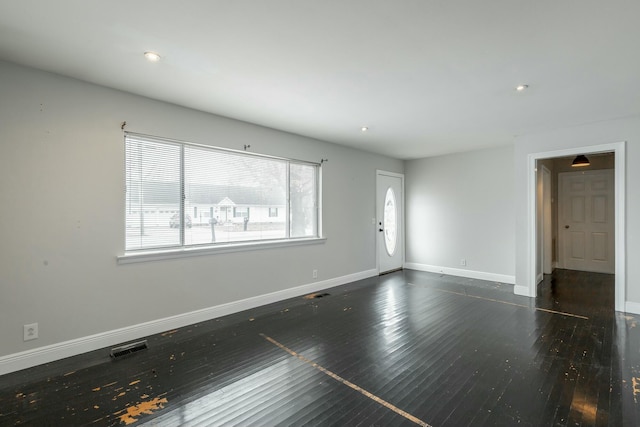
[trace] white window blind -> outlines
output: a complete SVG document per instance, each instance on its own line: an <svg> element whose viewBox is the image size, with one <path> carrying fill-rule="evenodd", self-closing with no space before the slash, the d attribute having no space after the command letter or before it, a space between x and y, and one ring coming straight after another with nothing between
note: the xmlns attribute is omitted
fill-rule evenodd
<svg viewBox="0 0 640 427"><path fill-rule="evenodd" d="M243 153L186 143L166 141L128 133L125 137L126 165L126 250L130 251L193 246L207 246L240 242L318 237L318 186L319 164ZM286 211L286 215L273 214Z"/></svg>
<svg viewBox="0 0 640 427"><path fill-rule="evenodd" d="M126 250L130 250L169 247L180 245L180 231L181 223L180 219L181 203L180 167L181 147L175 144L153 142L132 137L126 138ZM172 220L178 223L173 227L169 226Z"/></svg>
<svg viewBox="0 0 640 427"><path fill-rule="evenodd" d="M290 173L289 190L291 203L290 204L290 233L291 237L302 237L314 235L318 234L316 213L317 201L317 168L309 165L301 164L290 164Z"/></svg>

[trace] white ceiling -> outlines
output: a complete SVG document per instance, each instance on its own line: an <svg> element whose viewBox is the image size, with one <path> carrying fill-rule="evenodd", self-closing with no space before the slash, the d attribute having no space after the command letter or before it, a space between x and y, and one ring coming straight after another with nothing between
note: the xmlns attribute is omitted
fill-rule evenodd
<svg viewBox="0 0 640 427"><path fill-rule="evenodd" d="M0 58L145 96L233 118L404 159L429 156L513 143L514 135L640 114L640 0L181 0L0 0ZM154 50L163 56L159 63L146 62L143 51ZM531 86L523 94L514 90L521 82Z"/></svg>

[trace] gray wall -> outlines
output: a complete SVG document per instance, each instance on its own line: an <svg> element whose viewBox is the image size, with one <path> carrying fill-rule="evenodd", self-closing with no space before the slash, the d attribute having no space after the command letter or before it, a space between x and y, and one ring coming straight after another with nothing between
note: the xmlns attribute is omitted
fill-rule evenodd
<svg viewBox="0 0 640 427"><path fill-rule="evenodd" d="M370 221L375 215L375 169L403 173L403 162L384 157L179 107L0 61L0 323L0 357L49 345L311 283L311 269L319 269L319 281L376 269L375 230ZM123 265L116 264L116 256L124 253L124 145L120 123L126 120L131 131L237 149L248 143L254 152L314 161L329 158L323 169L324 244L215 255ZM640 256L640 194L634 185L640 178L640 118L630 118L518 137L514 146L408 161L404 163L406 178L406 262L516 276L516 284L527 284L527 154L627 140L627 301L640 302L640 264L632 261ZM34 322L40 323L40 339L24 343L22 339L22 325ZM467 259L467 266L460 266L460 258Z"/></svg>
<svg viewBox="0 0 640 427"><path fill-rule="evenodd" d="M640 163L640 117L634 117L560 129L549 132L518 137L515 143L516 193L516 284L520 286L528 286L529 269L528 260L527 192L527 163L529 154L550 152L566 149L572 149L597 145L626 141L626 241L627 245L626 270L627 281L626 300L634 304L640 303L640 264L634 261L640 259L640 193L634 184L640 182L640 168L636 166ZM635 308L640 309L640 305Z"/></svg>
<svg viewBox="0 0 640 427"><path fill-rule="evenodd" d="M405 162L407 235L406 252L406 262L502 275L515 276L515 225L513 146L413 160ZM466 258L467 266L461 266L459 261Z"/></svg>
<svg viewBox="0 0 640 427"><path fill-rule="evenodd" d="M404 165L400 161L172 105L0 61L0 223L2 256L0 262L0 356L35 348L311 283L311 269L319 269L318 281L376 269L375 228L370 221L375 217L375 190L376 168L401 173ZM120 122L127 121L127 130L177 139L238 149L249 143L253 152L319 162L323 157L330 160L323 168L323 218L326 243L321 244L121 265L116 264L116 256L124 254L124 145ZM39 321L40 339L24 343L22 337L22 325Z"/></svg>

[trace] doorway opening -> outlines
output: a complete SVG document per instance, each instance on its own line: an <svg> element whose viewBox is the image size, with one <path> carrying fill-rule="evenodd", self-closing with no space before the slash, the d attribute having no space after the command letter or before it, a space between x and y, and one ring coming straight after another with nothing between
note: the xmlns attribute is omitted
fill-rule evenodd
<svg viewBox="0 0 640 427"><path fill-rule="evenodd" d="M545 273L554 268L581 269L567 261L567 257L579 259L579 255L586 255L588 248L590 257L598 259L611 256L612 273L615 274L615 310L625 312L626 286L625 261L625 174L625 142L620 142L529 155L529 212L528 216L529 230L529 277L528 288L529 296L533 297L537 296L537 286ZM613 204L608 212L602 198L598 193L595 207L590 207L589 215L595 213L599 222L606 216L613 220L611 246L606 248L605 232L601 230L590 230L590 244L596 243L597 248L581 246L586 232L576 225L572 230L572 223L559 223L568 216L560 217L558 184L560 173L572 174L571 160L580 154L593 159L594 169L612 169ZM574 203L576 219L587 212L578 197L573 198L569 197L569 204ZM579 188L582 184L569 180L571 188ZM549 215L549 193L556 206L551 206L551 215ZM587 266L586 271L598 271ZM547 263L551 258L551 266Z"/></svg>

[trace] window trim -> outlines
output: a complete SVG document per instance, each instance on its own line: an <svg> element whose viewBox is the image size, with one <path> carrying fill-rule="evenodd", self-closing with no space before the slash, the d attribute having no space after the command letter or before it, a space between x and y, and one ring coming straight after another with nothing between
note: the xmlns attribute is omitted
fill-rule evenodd
<svg viewBox="0 0 640 427"><path fill-rule="evenodd" d="M241 241L188 246L184 244L184 227L180 227L180 246L160 247L125 250L123 255L116 256L117 264L123 264L207 255L212 254L227 253L323 243L327 240L323 235L322 222L322 170L323 162L316 162L256 153L204 144L184 141L140 133L125 131L124 135L125 147L127 137L143 139L152 142L180 145L180 202L179 209L181 214L185 213L184 156L185 146L197 147L224 153L238 154L243 156L284 161L286 162L287 183L289 183L289 168L292 163L316 167L315 187L316 219L316 236L290 237L290 215L286 215L286 237L280 239L264 240ZM287 191L286 211L290 212L290 191Z"/></svg>
<svg viewBox="0 0 640 427"><path fill-rule="evenodd" d="M116 257L118 265L154 261L210 255L277 248L318 244L326 243L327 237L313 237L311 238L295 238L276 240L255 241L243 242L203 246L187 246L179 248L144 250L139 250L127 252L123 255Z"/></svg>
<svg viewBox="0 0 640 427"><path fill-rule="evenodd" d="M168 138L128 131L124 131L125 139L128 135L133 138L143 138L153 142L165 143L198 147L226 153L231 153L254 157L285 161L321 167L323 163L310 161L265 154L256 153L247 151L199 143Z"/></svg>

